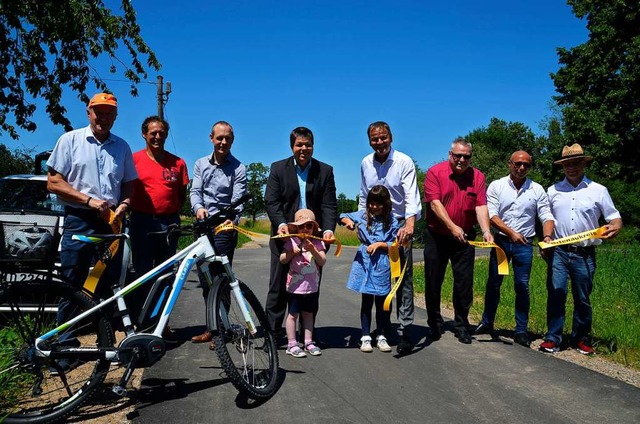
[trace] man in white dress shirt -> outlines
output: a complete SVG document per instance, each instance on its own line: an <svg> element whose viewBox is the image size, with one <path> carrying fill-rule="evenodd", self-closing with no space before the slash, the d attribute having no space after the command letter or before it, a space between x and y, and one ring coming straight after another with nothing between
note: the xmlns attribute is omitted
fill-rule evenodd
<svg viewBox="0 0 640 424"><path fill-rule="evenodd" d="M359 210L365 209L368 192L374 185L382 185L390 191L393 215L401 225L397 235L398 242L405 247L401 250L402 260L406 267L405 273L397 294L397 315L400 325L398 329L399 341L397 348L399 354L409 353L414 345L405 328L413 323L414 315L412 240L416 221L420 218L422 208L417 183L416 169L412 159L408 156L392 148L392 134L388 124L380 120L369 125L367 132L370 144L374 152L366 156L361 163L361 187L359 195Z"/></svg>
<svg viewBox="0 0 640 424"><path fill-rule="evenodd" d="M532 165L532 157L526 151L515 151L508 162L509 175L490 183L487 192L487 203L491 224L496 231L494 240L504 251L508 260L512 262L515 297L515 316L516 324L513 342L527 347L531 344L527 334L528 318L530 306L529 289L529 282L533 256L532 244L535 233L536 216L543 224L543 235L549 237L553 235L554 221L550 209L547 195L543 187L526 176ZM493 248L490 255L489 273L486 287L484 312L475 334L493 334L493 325L500 298L500 288L504 277L498 274L497 252Z"/></svg>
<svg viewBox="0 0 640 424"><path fill-rule="evenodd" d="M548 256L547 288L548 292L547 305L547 320L548 330L540 347L541 351L551 353L559 351L561 342L565 316L565 305L568 288L567 283L570 276L574 307L571 343L581 354L590 355L595 353L590 340L592 321L592 310L589 299L593 288L593 278L596 266L594 246L602 243L601 239L588 239L573 244L557 246ZM584 154L582 147L578 144L563 147L561 159L553 163L562 166L566 178L548 188L548 195L552 213L555 219L555 237L560 238L599 228L601 216L608 223L601 237L606 239L616 237L622 227L621 215L615 207L606 187L592 181L585 176L585 167L594 158Z"/></svg>

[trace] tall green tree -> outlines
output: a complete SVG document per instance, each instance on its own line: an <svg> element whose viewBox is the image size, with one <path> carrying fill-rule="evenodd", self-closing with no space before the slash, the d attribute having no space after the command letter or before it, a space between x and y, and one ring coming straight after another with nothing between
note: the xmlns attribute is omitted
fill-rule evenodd
<svg viewBox="0 0 640 424"><path fill-rule="evenodd" d="M3 144L0 144L0 177L15 174L28 174L33 173L34 166L33 151L29 150L23 150L19 149L12 151Z"/></svg>
<svg viewBox="0 0 640 424"><path fill-rule="evenodd" d="M594 0L568 0L575 15L581 19L586 19L589 36L586 42L570 49L558 48L560 66L558 72L551 75L558 94L555 98L562 110L565 138L571 142L577 142L587 149L596 159L591 167L599 175L608 178L622 178L628 181L636 181L640 176L640 73L640 2L633 0L602 1Z"/></svg>
<svg viewBox="0 0 640 424"><path fill-rule="evenodd" d="M252 217L252 223L255 222L257 215L266 211L266 206L264 196L264 189L268 179L269 167L259 162L255 162L247 165L247 189L252 198L244 204L244 210Z"/></svg>
<svg viewBox="0 0 640 424"><path fill-rule="evenodd" d="M87 84L92 81L98 90L107 91L107 86L101 76L104 70L93 68L97 59L104 58L110 61L109 74L120 73L131 82L131 95L137 95L136 84L148 77L146 68L160 70L160 64L154 53L142 39L134 10L130 0L121 0L121 14L115 14L100 0L1 0L0 5L0 133L7 132L14 140L19 137L16 127L31 131L36 130L36 123L31 119L36 109L33 99L42 97L46 102L46 112L54 124L62 125L67 131L72 129L70 121L66 117L66 108L60 103L64 88L72 90L85 105L88 101ZM129 56L129 65L119 57L124 54Z"/></svg>
<svg viewBox="0 0 640 424"><path fill-rule="evenodd" d="M508 174L507 162L514 151L523 150L529 152L536 161L540 148L540 143L530 128L521 122L508 122L494 117L490 121L488 126L473 130L465 137L473 146L473 166L481 170L485 174L487 184Z"/></svg>

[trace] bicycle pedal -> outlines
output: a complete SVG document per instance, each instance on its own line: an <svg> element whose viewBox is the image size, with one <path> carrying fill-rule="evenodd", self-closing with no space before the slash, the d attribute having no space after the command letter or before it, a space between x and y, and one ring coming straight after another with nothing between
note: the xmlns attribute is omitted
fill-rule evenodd
<svg viewBox="0 0 640 424"><path fill-rule="evenodd" d="M122 397L126 397L128 396L128 392L126 388L119 385L115 385L112 389L112 392L118 396Z"/></svg>

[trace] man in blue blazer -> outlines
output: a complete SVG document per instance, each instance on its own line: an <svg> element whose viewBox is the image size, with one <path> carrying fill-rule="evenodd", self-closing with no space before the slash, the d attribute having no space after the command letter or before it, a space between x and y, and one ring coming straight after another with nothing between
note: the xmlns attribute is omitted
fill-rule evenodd
<svg viewBox="0 0 640 424"><path fill-rule="evenodd" d="M306 208L313 211L324 239L328 240L333 238L337 217L337 208L336 191L333 170L331 166L312 158L314 142L313 133L306 127L297 127L290 133L290 145L294 156L273 163L270 168L265 197L267 213L271 222L271 235L288 234L288 223L293 221L297 209ZM287 305L286 288L287 264L281 264L279 258L283 248L283 241L271 239L270 244L271 255L269 289L266 302L266 311L270 326L279 335L285 334L282 327Z"/></svg>

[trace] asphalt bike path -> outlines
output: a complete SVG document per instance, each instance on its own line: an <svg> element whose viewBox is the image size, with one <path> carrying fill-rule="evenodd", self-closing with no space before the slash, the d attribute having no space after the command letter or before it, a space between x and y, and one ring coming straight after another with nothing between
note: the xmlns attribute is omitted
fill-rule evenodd
<svg viewBox="0 0 640 424"><path fill-rule="evenodd" d="M188 339L204 330L204 301L194 273L186 284L171 318L171 326L182 341L173 345L161 361L144 371L136 409L128 418L139 423L320 423L491 423L498 422L537 423L594 423L599 422L640 423L640 389L549 355L504 341L490 341L488 336L475 336L472 345L461 345L449 330L438 341L431 343L427 337L426 312L418 308L411 338L419 341L412 354L400 357L395 354L395 340L390 340L394 349L393 353L359 352L360 325L359 320L360 295L345 289L345 283L356 248L344 248L341 257L329 256L323 274L316 335L326 346L320 357L293 358L285 354L284 346L279 351L282 386L270 400L257 402L240 395L226 378L215 353L208 349L208 344L192 344ZM269 277L269 249L263 247L256 249L238 249L234 259L234 269L238 277L250 286L264 305ZM423 255L416 249L413 260L419 261ZM391 322L396 323L394 310Z"/></svg>

